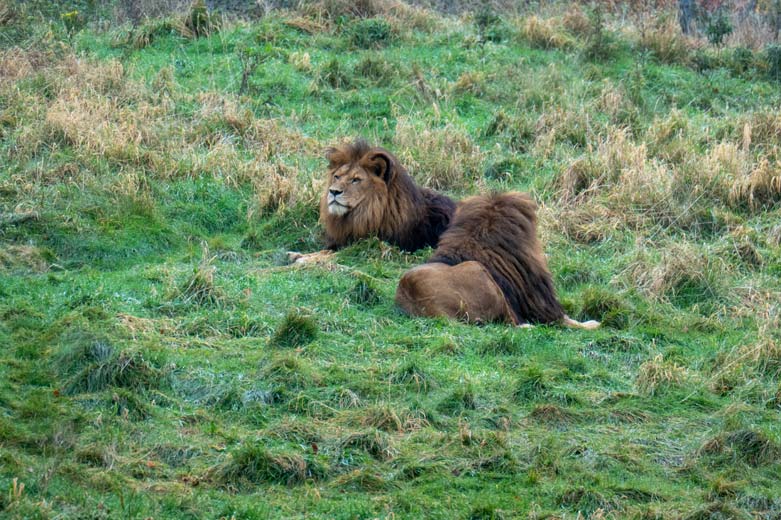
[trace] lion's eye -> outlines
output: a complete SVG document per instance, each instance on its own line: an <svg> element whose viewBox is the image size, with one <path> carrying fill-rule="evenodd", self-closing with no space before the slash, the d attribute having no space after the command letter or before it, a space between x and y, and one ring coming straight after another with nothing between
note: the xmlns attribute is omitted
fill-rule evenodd
<svg viewBox="0 0 781 520"><path fill-rule="evenodd" d="M339 175L334 175L333 178L334 180L338 180L340 178Z"/></svg>
<svg viewBox="0 0 781 520"><path fill-rule="evenodd" d="M354 184L358 183L362 180L359 178L355 178L353 179L352 179L351 183Z"/></svg>

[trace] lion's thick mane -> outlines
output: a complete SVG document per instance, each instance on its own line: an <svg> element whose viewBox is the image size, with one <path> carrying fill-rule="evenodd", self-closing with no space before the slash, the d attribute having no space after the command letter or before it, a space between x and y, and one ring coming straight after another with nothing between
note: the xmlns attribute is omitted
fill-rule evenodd
<svg viewBox="0 0 781 520"><path fill-rule="evenodd" d="M474 196L462 201L448 229L441 237L437 248L428 263L442 263L453 266L467 261L476 261L485 267L501 290L517 323L547 323L561 320L567 317L556 296L550 272L541 246L536 235L536 204L528 195L516 192L486 196Z"/></svg>
<svg viewBox="0 0 781 520"><path fill-rule="evenodd" d="M359 139L352 143L331 148L326 152L329 163L328 185L321 199L320 215L327 237L327 247L333 249L341 247L352 241L370 236L376 236L407 251L412 251L428 246L436 246L440 235L447 229L455 209L455 202L446 196L429 189L418 187L396 157L383 148L369 146L366 141ZM338 192L348 203L350 191L362 200L341 215L329 210L329 191ZM343 177L360 173L357 169L363 169L361 182L350 184L341 184Z"/></svg>

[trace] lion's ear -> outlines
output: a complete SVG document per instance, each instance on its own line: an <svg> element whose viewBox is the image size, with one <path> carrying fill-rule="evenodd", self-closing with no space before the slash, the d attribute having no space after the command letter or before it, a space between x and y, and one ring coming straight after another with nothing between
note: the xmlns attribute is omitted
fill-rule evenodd
<svg viewBox="0 0 781 520"><path fill-rule="evenodd" d="M367 154L361 162L365 169L375 174L387 183L391 180L394 174L396 167L394 158L388 153L384 151L376 151Z"/></svg>

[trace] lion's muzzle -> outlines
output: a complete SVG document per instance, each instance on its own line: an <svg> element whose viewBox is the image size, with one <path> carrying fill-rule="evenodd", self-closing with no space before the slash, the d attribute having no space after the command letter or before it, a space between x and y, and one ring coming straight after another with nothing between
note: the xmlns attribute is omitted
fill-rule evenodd
<svg viewBox="0 0 781 520"><path fill-rule="evenodd" d="M334 193L337 190L330 190L327 198L328 206L328 212L333 215L340 216L346 214L350 208L343 201L342 192L338 191Z"/></svg>

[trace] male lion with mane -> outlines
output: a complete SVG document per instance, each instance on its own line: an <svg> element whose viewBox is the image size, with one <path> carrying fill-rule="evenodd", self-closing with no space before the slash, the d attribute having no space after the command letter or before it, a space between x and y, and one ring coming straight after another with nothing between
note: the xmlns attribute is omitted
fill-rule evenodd
<svg viewBox="0 0 781 520"><path fill-rule="evenodd" d="M600 325L597 321L579 322L568 317L557 299L545 257L536 235L536 204L528 195L516 192L470 197L459 204L449 228L441 237L433 256L425 264L411 269L403 275L397 288L396 303L410 315L431 317L442 316L478 323L501 321L527 327L532 324L558 322L567 326L592 329Z"/></svg>
<svg viewBox="0 0 781 520"><path fill-rule="evenodd" d="M427 188L418 187L405 169L391 153L381 147L371 147L361 138L354 142L328 149L326 156L329 162L328 186L320 201L320 217L325 227L328 249L335 249L355 240L371 236L376 236L407 251L413 251L428 246L436 246L440 236L447 229L455 209L455 202L448 197Z"/></svg>

